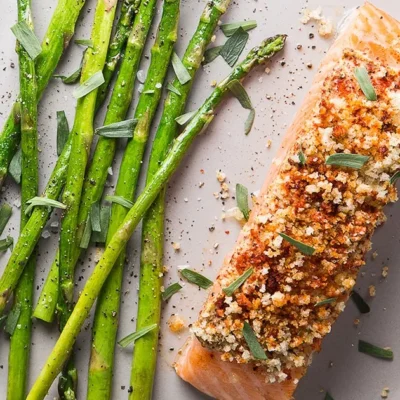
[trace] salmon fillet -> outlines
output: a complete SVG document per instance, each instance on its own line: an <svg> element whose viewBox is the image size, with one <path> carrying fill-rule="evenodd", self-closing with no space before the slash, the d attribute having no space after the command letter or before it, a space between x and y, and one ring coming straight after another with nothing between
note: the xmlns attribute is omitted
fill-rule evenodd
<svg viewBox="0 0 400 400"><path fill-rule="evenodd" d="M179 353L175 368L178 375L204 393L221 400L290 400L299 380L305 373L315 351L319 351L321 341L344 308L370 245L370 240L375 228L385 220L383 209L386 204L397 200L397 193L391 178L400 168L400 52L400 23L368 2L354 12L350 22L337 39L322 62L311 89L288 131L250 216L239 237L233 252L226 258L197 321L192 327L193 335ZM327 163L328 157L339 153L350 153L363 160L359 168ZM364 94L355 73L356 67L365 71L377 96L376 101ZM249 325L267 359L260 357L249 345L243 333L244 324ZM254 271L247 280L229 296L223 290L250 268Z"/></svg>

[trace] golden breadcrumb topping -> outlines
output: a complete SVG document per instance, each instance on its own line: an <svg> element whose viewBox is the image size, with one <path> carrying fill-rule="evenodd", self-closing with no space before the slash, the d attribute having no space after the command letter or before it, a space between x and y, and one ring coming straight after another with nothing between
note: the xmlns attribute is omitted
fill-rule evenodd
<svg viewBox="0 0 400 400"><path fill-rule="evenodd" d="M390 182L390 178L400 167L400 74L361 54L345 49L343 59L325 80L320 99L311 117L297 134L297 140L281 163L279 173L268 189L257 198L257 204L248 223L243 228L243 238L222 270L205 306L193 328L194 333L205 346L222 352L222 359L241 363L254 362L267 368L271 382L290 378L290 369L306 366L311 362L312 353L320 348L321 339L331 330L332 324L343 310L360 268L364 263L364 255L370 248L370 239L376 227L384 221L383 206L397 199L396 189ZM325 165L326 158L335 153L350 153L367 156L369 160L359 170L341 166ZM264 361L256 360L242 334L244 320L250 324L268 358ZM355 67L363 67L367 69L377 96L377 101L369 101L363 93L354 73ZM227 287L250 267L255 271L246 282L228 298L221 289ZM315 249L314 255L305 255L296 247L281 237L280 232ZM298 154L302 151L307 161L304 165ZM320 305L325 299L333 299Z"/></svg>

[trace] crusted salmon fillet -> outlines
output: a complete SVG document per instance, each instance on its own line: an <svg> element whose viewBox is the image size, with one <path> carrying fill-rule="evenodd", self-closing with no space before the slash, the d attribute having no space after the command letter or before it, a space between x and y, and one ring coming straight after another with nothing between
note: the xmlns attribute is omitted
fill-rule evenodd
<svg viewBox="0 0 400 400"><path fill-rule="evenodd" d="M175 368L179 376L206 394L221 400L290 400L299 380L305 373L315 351L319 350L323 337L331 331L332 325L344 308L371 244L370 240L375 228L385 220L383 206L398 199L392 179L400 168L400 23L368 2L356 11L348 25L336 40L321 64L311 89L288 132L253 208L250 218L243 228L233 252L226 258L197 321L192 327L193 335L179 353ZM261 357L250 345L243 332L245 326L249 326L266 357ZM223 291L249 269L253 272L232 294ZM348 154L355 165L343 164L342 153ZM377 96L365 93L366 85ZM365 73L362 83L356 71Z"/></svg>

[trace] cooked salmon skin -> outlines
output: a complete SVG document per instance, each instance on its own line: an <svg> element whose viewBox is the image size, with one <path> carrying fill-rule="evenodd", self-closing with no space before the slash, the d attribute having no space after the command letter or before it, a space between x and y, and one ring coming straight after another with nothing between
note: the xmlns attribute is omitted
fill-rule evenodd
<svg viewBox="0 0 400 400"><path fill-rule="evenodd" d="M222 400L291 400L299 380L305 373L315 351L320 349L322 338L331 331L332 325L344 308L371 243L370 239L376 227L385 221L384 206L398 199L394 179L400 168L400 23L368 2L355 11L346 28L340 34L322 62L311 89L288 131L247 222L243 228L233 251L226 259L192 330L194 334L180 351L174 367L180 377L211 397ZM244 325L250 327L265 356L261 357L243 333ZM230 295L223 291L251 268L251 273L245 282Z"/></svg>

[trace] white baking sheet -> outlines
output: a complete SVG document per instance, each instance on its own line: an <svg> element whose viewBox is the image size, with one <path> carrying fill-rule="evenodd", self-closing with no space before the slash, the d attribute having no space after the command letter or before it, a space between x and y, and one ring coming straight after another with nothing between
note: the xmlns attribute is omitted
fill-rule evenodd
<svg viewBox="0 0 400 400"><path fill-rule="evenodd" d="M242 125L246 114L235 99L227 99L208 131L197 140L170 184L168 199L165 264L169 267L165 285L178 280L177 266L187 264L214 278L223 257L232 247L239 230L237 222L222 222L220 218L223 204L212 195L220 189L214 173L219 169L226 173L232 192L237 182L244 183L252 192L259 189L284 132L301 103L319 63L331 41L318 38L317 29L311 25L304 26L299 21L301 8L322 6L324 14L337 22L345 11L361 3L356 0L319 0L306 2L295 0L244 0L233 2L223 21L256 19L259 27L251 32L247 49L257 44L265 37L278 33L287 33L289 37L285 52L270 63L271 72L268 76L262 69L254 72L245 84L258 113L254 128L248 137L244 137ZM389 399L400 399L400 333L400 273L399 269L400 207L395 205L387 209L388 221L374 236L373 250L379 253L374 261L369 254L367 265L357 284L359 292L367 297L368 285L375 284L377 296L369 301L373 312L361 318L361 324L356 328L352 321L360 315L351 301L324 344L323 348L300 385L295 397L299 400L318 400L324 397L323 389L328 389L336 400L379 400L382 388L390 387ZM181 292L173 297L164 310L154 400L202 399L207 398L176 377L171 366L178 350L188 335L188 328L180 335L169 333L166 322L172 313L179 313L188 324L194 320L206 294L187 283ZM41 188L46 183L55 161L56 111L64 109L72 126L75 104L70 87L52 80L41 103L39 123L40 145ZM3 1L0 16L0 121L2 125L18 92L18 70L13 37L10 30L16 19L16 1ZM139 236L136 232L130 244L130 254L125 281L119 338L135 330ZM35 321L30 372L30 386L38 374L57 337L57 330ZM192 110L199 106L211 90L210 83L223 77L230 69L220 58L198 73L187 109ZM117 348L116 355L113 400L126 399L129 385L131 350ZM205 2L183 0L178 51L181 55L192 34ZM88 356L90 344L90 321L78 338L79 398L85 399ZM393 362L380 361L358 353L356 345L359 338L393 348L396 355ZM41 240L37 279L38 294L55 251L57 234ZM37 34L42 37L57 0L32 0ZM14 205L14 216L8 227L11 235L16 239L18 234L18 188L9 180L0 198ZM3 332L0 336L0 398L5 399L8 341ZM76 37L88 38L96 1L89 0L81 17ZM70 72L79 64L81 48L71 45L57 71ZM375 0L376 4L400 19L400 8L396 0ZM87 276L94 266L93 258L86 257L78 268L76 277ZM173 241L181 242L181 250L178 254L170 247ZM389 265L389 276L385 281L381 276L381 268ZM0 272L7 261L9 254L0 255ZM151 34L145 54L149 56L149 49L154 38ZM235 200L227 199L225 208L233 207ZM54 384L48 399L57 397ZM217 32L217 41L223 40L223 32ZM271 148L265 147L268 140L272 141ZM97 118L97 124L101 124L102 115ZM308 38L311 32L315 34L315 39ZM54 214L50 221L58 220Z"/></svg>

